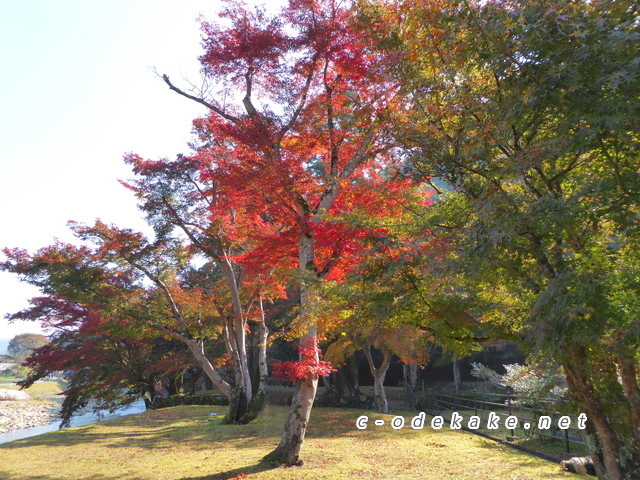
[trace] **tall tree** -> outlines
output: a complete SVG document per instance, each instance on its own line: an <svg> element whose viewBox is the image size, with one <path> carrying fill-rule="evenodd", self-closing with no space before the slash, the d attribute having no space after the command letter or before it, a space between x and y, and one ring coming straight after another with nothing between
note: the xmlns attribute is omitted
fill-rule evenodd
<svg viewBox="0 0 640 480"><path fill-rule="evenodd" d="M214 385L230 398L230 409L225 421L232 423L245 423L252 420L261 409L266 389L267 366L265 361L268 332L264 321L263 296L269 289L253 284L253 295L245 306L239 304L239 290L214 279L202 278L178 282L172 277L174 269L182 264L189 256L180 243L169 239L161 239L151 244L140 234L96 222L92 227L74 225L74 229L82 239L91 239L99 245L98 254L107 259L122 264L139 272L156 285L163 296L176 324L170 328L165 325L160 327L165 333L185 343ZM207 357L204 346L207 335L207 316L220 326L227 351L233 367L236 382L232 385L222 378ZM248 360L246 340L249 320L258 325L259 377L258 398L254 399L252 392L253 385ZM223 264L220 269L224 278L229 279ZM242 312L241 321L238 325L237 311ZM244 331L240 336L237 331L240 325Z"/></svg>
<svg viewBox="0 0 640 480"><path fill-rule="evenodd" d="M331 217L344 210L360 208L376 214L385 201L385 187L392 177L381 175L394 161L388 153L392 145L384 112L395 90L375 69L371 53L351 21L352 7L333 0L291 0L278 16L270 17L263 10L232 3L221 13L227 25L203 22L205 54L200 58L207 91L185 93L166 76L162 78L174 92L208 107L209 115L194 122L197 139L194 156L151 162L131 154L128 158L139 178L129 183L158 229L167 231L178 226L189 238L195 247L221 265L236 299L237 333L242 331L241 297L247 298L243 283L250 271L265 277L276 271L291 272L298 283L301 319L313 302L312 286L319 280L339 274L358 244L357 232ZM317 326L312 322L299 327L301 348L300 363L319 367L298 380L292 407L280 443L267 459L292 465L298 462L321 370L316 348Z"/></svg>
<svg viewBox="0 0 640 480"><path fill-rule="evenodd" d="M365 15L379 22L378 43L390 52L407 93L406 107L397 114L398 134L413 159L414 173L438 178L449 186L435 205L429 225L435 233L448 237L459 251L447 269L450 275L463 273L468 286L476 292L483 318L510 330L562 364L577 408L587 413L588 444L600 479L620 480L640 477L640 390L638 386L639 326L635 307L638 303L638 202L640 198L638 123L640 115L637 43L640 36L637 1L475 2L453 0L434 2L399 2L392 10L369 4Z"/></svg>

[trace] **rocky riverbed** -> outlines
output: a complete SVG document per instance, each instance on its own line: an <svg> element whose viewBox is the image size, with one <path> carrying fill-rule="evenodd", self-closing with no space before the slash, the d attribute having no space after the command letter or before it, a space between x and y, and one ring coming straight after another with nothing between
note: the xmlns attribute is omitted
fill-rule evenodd
<svg viewBox="0 0 640 480"><path fill-rule="evenodd" d="M59 410L59 406L55 404L29 404L29 402L11 401L4 401L0 403L0 434L29 427L44 425L54 422L58 419L57 415Z"/></svg>

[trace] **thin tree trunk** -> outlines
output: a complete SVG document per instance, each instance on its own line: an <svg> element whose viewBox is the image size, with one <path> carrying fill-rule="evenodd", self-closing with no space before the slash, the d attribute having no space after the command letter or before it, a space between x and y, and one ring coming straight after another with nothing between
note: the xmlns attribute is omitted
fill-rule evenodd
<svg viewBox="0 0 640 480"><path fill-rule="evenodd" d="M233 263L226 253L218 262L225 275L231 295L233 312L233 318L228 322L229 327L226 331L229 335L229 339L233 348L231 353L234 363L235 378L236 380L235 391L231 399L238 405L234 416L234 408L230 401L231 411L228 419L229 423L245 423L242 419L253 397L251 378L246 347L246 322Z"/></svg>
<svg viewBox="0 0 640 480"><path fill-rule="evenodd" d="M416 409L416 404L417 374L417 365L413 363L409 364L403 364L403 376L405 392L405 400L407 405L409 409L414 410Z"/></svg>
<svg viewBox="0 0 640 480"><path fill-rule="evenodd" d="M260 379L258 389L258 394L266 398L266 387L269 374L268 372L267 355L266 356L269 331L266 324L263 304L262 297L260 297L260 302L261 320L258 326L259 332L258 355L258 368Z"/></svg>
<svg viewBox="0 0 640 480"><path fill-rule="evenodd" d="M154 408L155 396L156 398L155 386L156 385L152 384L148 386L147 387L146 391L147 390L145 395L143 395L143 400L145 404L145 409L148 410Z"/></svg>
<svg viewBox="0 0 640 480"><path fill-rule="evenodd" d="M363 350L368 361L374 381L374 401L377 412L387 414L389 410L386 395L384 388L384 381L392 356L391 352L387 349L383 347L381 349L383 353L383 359L380 367L376 367L371 354L371 343Z"/></svg>
<svg viewBox="0 0 640 480"><path fill-rule="evenodd" d="M453 371L454 385L454 389L456 392L459 391L461 384L459 365L457 356L453 356Z"/></svg>
<svg viewBox="0 0 640 480"><path fill-rule="evenodd" d="M355 353L349 360L348 365L351 378L351 382L353 386L354 395L358 398L360 397L361 393L359 385L359 375L357 357Z"/></svg>
<svg viewBox="0 0 640 480"><path fill-rule="evenodd" d="M200 365L215 387L221 391L225 396L229 397L231 393L231 388L229 384L223 380L205 355L202 341L198 341L189 339L185 339L184 341Z"/></svg>

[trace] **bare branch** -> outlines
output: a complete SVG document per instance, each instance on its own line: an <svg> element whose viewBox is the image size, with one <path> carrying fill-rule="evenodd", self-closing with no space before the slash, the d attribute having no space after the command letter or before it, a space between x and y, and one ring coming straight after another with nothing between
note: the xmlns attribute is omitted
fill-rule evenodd
<svg viewBox="0 0 640 480"><path fill-rule="evenodd" d="M299 104L298 105L289 121L280 131L278 135L278 142L282 139L287 132L291 129L297 120L303 109L305 104L313 77L315 69L315 65L317 60L317 54L313 57L309 73L307 76L305 84L301 92Z"/></svg>
<svg viewBox="0 0 640 480"><path fill-rule="evenodd" d="M243 99L243 104L246 110L250 117L254 118L258 114L257 110L253 104L251 99L252 91L252 74L251 70L245 74L246 88L246 93Z"/></svg>
<svg viewBox="0 0 640 480"><path fill-rule="evenodd" d="M170 89L183 96L194 101L203 105L212 110L224 118L237 124L240 120L236 117L225 112L221 109L215 105L210 103L203 99L187 93L173 85L168 77L165 73L162 78L167 85L168 85Z"/></svg>
<svg viewBox="0 0 640 480"><path fill-rule="evenodd" d="M348 178L358 166L362 164L368 157L367 150L373 141L376 129L374 125L370 126L370 127L365 135L359 148L355 155L349 160L340 174L340 178Z"/></svg>

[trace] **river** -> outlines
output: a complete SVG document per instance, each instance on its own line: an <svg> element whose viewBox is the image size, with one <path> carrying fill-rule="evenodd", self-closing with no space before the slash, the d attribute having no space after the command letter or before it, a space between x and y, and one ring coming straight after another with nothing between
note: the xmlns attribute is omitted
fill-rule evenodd
<svg viewBox="0 0 640 480"><path fill-rule="evenodd" d="M71 420L71 427L75 427L87 425L114 418L127 415L141 413L145 411L144 401L140 400L136 402L112 413L107 412L91 413L75 416ZM59 428L60 420L55 422L45 425L16 430L2 434L0 434L0 444L22 439L58 430Z"/></svg>

